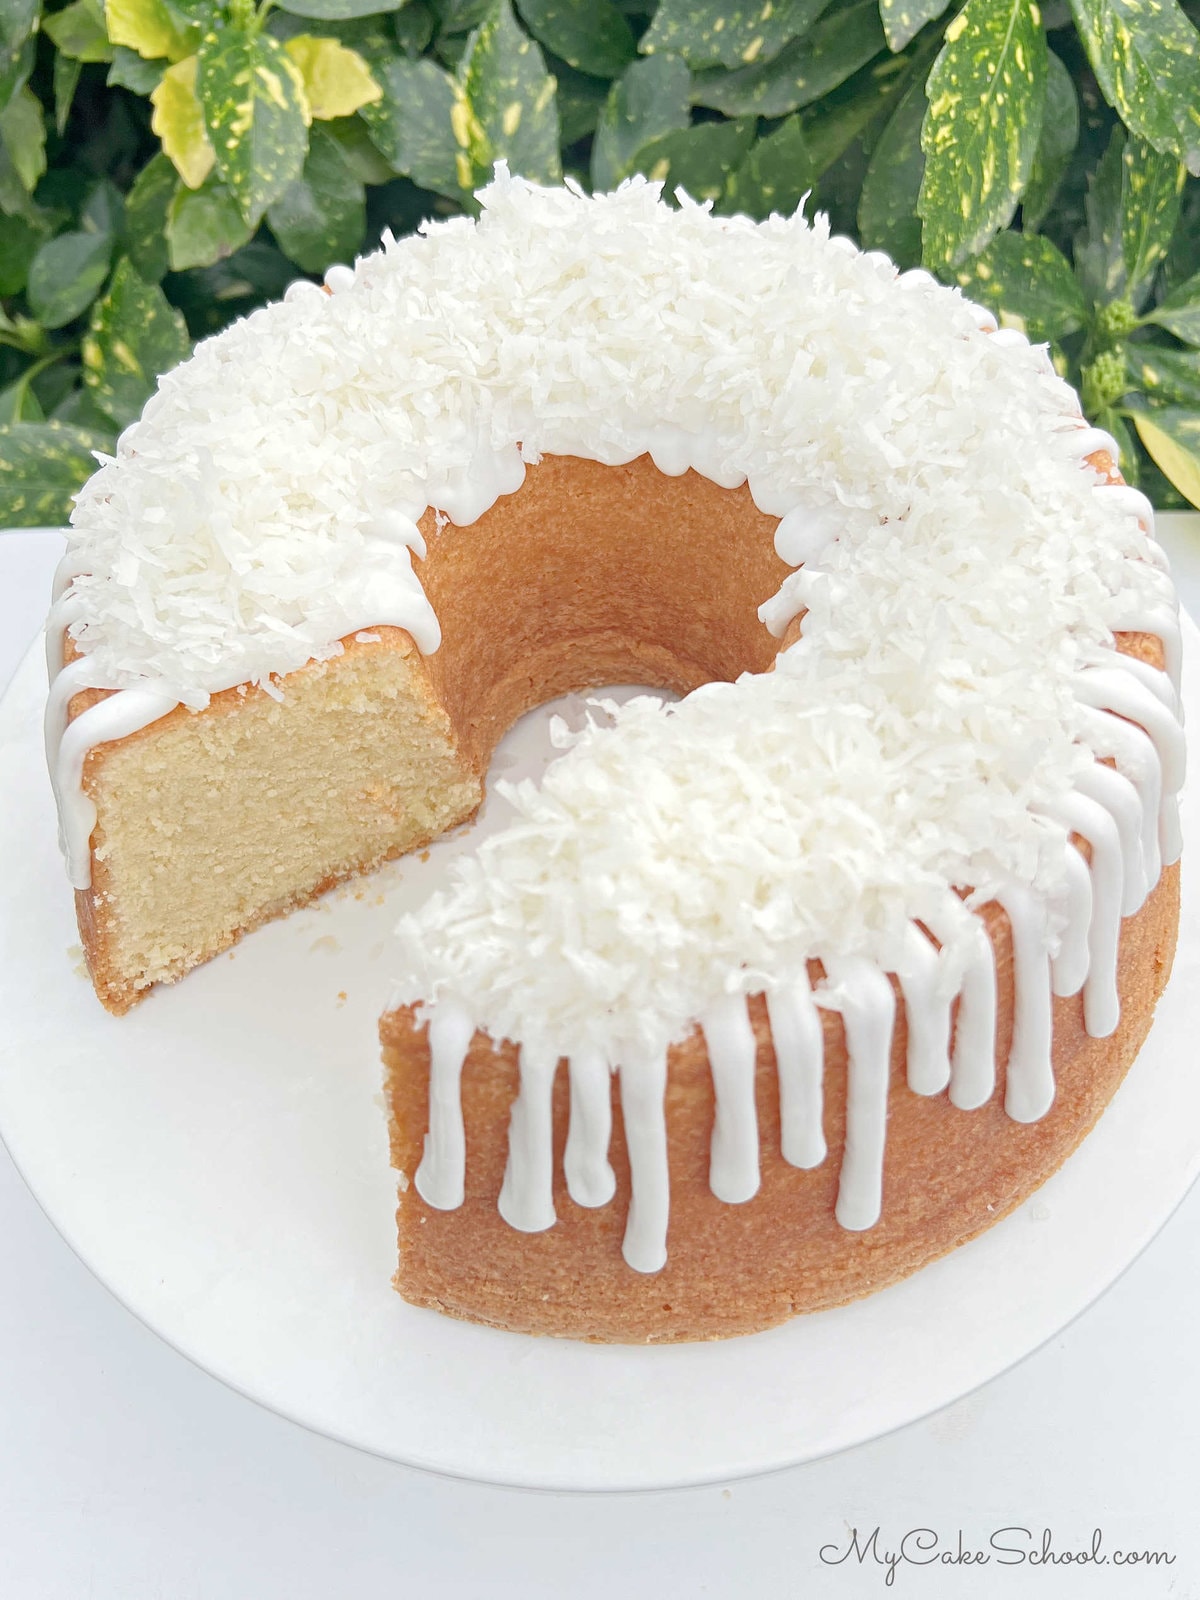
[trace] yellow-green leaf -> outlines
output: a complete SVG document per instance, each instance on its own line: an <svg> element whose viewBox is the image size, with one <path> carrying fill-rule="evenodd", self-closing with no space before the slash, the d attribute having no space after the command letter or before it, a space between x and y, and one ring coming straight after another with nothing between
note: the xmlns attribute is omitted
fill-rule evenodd
<svg viewBox="0 0 1200 1600"><path fill-rule="evenodd" d="M344 46L334 39L301 34L289 39L284 47L300 74L311 118L318 120L330 120L351 115L364 106L378 101L383 94L363 58L355 51Z"/></svg>
<svg viewBox="0 0 1200 1600"><path fill-rule="evenodd" d="M1158 467L1183 495L1195 506L1200 508L1200 413L1176 408L1165 408L1151 412L1140 410L1133 412L1133 420L1143 444Z"/></svg>
<svg viewBox="0 0 1200 1600"><path fill-rule="evenodd" d="M41 102L28 86L23 86L0 113L0 141L22 185L27 192L32 192L46 168L44 117Z"/></svg>
<svg viewBox="0 0 1200 1600"><path fill-rule="evenodd" d="M113 48L107 36L103 11L98 0L75 0L72 4L44 20L44 32L52 39L58 50L63 56L82 62L104 62L112 59Z"/></svg>
<svg viewBox="0 0 1200 1600"><path fill-rule="evenodd" d="M192 25L179 28L162 0L105 0L105 19L108 37L112 44L127 46L146 59L165 57L171 61L182 60L193 52L199 39L199 28Z"/></svg>
<svg viewBox="0 0 1200 1600"><path fill-rule="evenodd" d="M206 130L203 111L195 90L198 62L194 55L170 67L149 97L154 108L151 123L152 130L158 135L165 153L189 188L198 189L214 167L215 154Z"/></svg>

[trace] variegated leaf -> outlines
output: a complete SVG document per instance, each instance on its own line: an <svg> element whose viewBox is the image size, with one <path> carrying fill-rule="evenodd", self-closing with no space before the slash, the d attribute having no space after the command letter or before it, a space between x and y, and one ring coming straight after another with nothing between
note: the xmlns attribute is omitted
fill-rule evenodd
<svg viewBox="0 0 1200 1600"><path fill-rule="evenodd" d="M498 0L471 36L458 68L463 99L456 108L455 135L460 147L460 183L467 191L490 179L495 161L505 158L513 172L536 181L553 182L561 177L559 130L554 78L547 72L541 50L518 26L509 0Z"/></svg>
<svg viewBox="0 0 1200 1600"><path fill-rule="evenodd" d="M637 152L653 139L689 125L690 74L686 65L679 57L660 55L632 63L611 88L596 130L591 159L592 186L598 191L610 190L632 171Z"/></svg>
<svg viewBox="0 0 1200 1600"><path fill-rule="evenodd" d="M168 211L178 183L175 167L164 153L160 153L151 159L137 176L126 199L122 243L140 276L149 283L159 283L169 267L165 233Z"/></svg>
<svg viewBox="0 0 1200 1600"><path fill-rule="evenodd" d="M1131 131L1147 141L1156 151L1175 154L1193 174L1200 174L1200 35L1176 0L1069 0L1076 26L1104 95Z"/></svg>
<svg viewBox="0 0 1200 1600"><path fill-rule="evenodd" d="M95 297L108 274L112 249L111 237L103 233L79 231L63 233L43 244L31 262L26 293L31 309L44 328L61 328L83 312Z"/></svg>
<svg viewBox="0 0 1200 1600"><path fill-rule="evenodd" d="M598 77L610 79L619 75L636 55L634 36L629 24L611 0L588 0L584 5L575 0L517 0L517 8L530 33L547 49L577 70Z"/></svg>
<svg viewBox="0 0 1200 1600"><path fill-rule="evenodd" d="M365 193L335 138L324 128L315 128L302 175L269 207L266 218L279 246L291 260L308 273L321 274L331 263L351 261L362 246L366 224Z"/></svg>
<svg viewBox="0 0 1200 1600"><path fill-rule="evenodd" d="M198 189L192 190L181 184L176 191L167 212L166 235L170 268L177 272L196 267L207 267L229 256L247 242L254 230L245 220L233 196L212 173Z"/></svg>
<svg viewBox="0 0 1200 1600"><path fill-rule="evenodd" d="M644 146L635 159L634 170L663 183L665 196L670 197L678 187L695 201L716 200L724 193L730 172L737 167L748 152L755 133L754 118L738 121L708 122L668 133Z"/></svg>
<svg viewBox="0 0 1200 1600"><path fill-rule="evenodd" d="M1160 154L1144 141L1128 137L1118 125L1102 159L1091 179L1086 204L1087 225L1075 248L1076 265L1086 292L1096 304L1125 299L1137 308L1144 302L1154 277L1166 254L1179 217L1184 168L1173 156Z"/></svg>
<svg viewBox="0 0 1200 1600"><path fill-rule="evenodd" d="M22 422L0 428L0 527L57 526L67 522L74 494L97 468L93 452L112 449L113 437L53 421L40 423Z"/></svg>
<svg viewBox="0 0 1200 1600"><path fill-rule="evenodd" d="M907 88L872 149L860 197L857 216L861 240L865 247L885 250L902 268L917 266L921 258L921 220L916 211L925 161L921 143L921 129L927 105L923 83L918 75Z"/></svg>
<svg viewBox="0 0 1200 1600"><path fill-rule="evenodd" d="M927 23L942 15L951 0L878 0L881 18L888 46L895 53L907 45Z"/></svg>
<svg viewBox="0 0 1200 1600"><path fill-rule="evenodd" d="M980 256L957 272L956 280L968 295L992 309L1010 325L1019 324L1033 341L1060 339L1084 326L1088 311L1080 287L1065 257L1046 236L1003 230Z"/></svg>
<svg viewBox="0 0 1200 1600"><path fill-rule="evenodd" d="M759 140L729 177L724 197L718 209L728 213L744 213L761 220L772 214L793 215L805 194L811 190L816 176L814 165L799 114L794 114L769 135Z"/></svg>
<svg viewBox="0 0 1200 1600"><path fill-rule="evenodd" d="M745 0L740 4L730 4L728 0L662 0L637 48L644 54L671 53L679 55L695 70L719 66L730 70L772 60L789 41L804 33L827 7L831 0Z"/></svg>
<svg viewBox="0 0 1200 1600"><path fill-rule="evenodd" d="M696 78L692 98L695 103L731 116L752 115L779 117L816 102L853 75L886 46L876 0L851 0L850 4L817 22L803 37L794 40L771 62L730 72L705 72Z"/></svg>
<svg viewBox="0 0 1200 1600"><path fill-rule="evenodd" d="M1167 253L1179 218L1186 169L1173 155L1157 153L1140 139L1130 139L1126 144L1123 156L1123 201L1121 217L1122 252L1126 269L1126 296L1136 308L1140 308Z"/></svg>
<svg viewBox="0 0 1200 1600"><path fill-rule="evenodd" d="M1126 348L1126 362L1132 379L1146 396L1158 403L1200 410L1200 352L1171 350L1148 345L1131 343Z"/></svg>
<svg viewBox="0 0 1200 1600"><path fill-rule="evenodd" d="M199 49L196 83L217 172L235 200L247 224L256 225L267 207L301 173L308 145L308 114L300 73L280 42L266 34L246 32L231 26L206 35Z"/></svg>
<svg viewBox="0 0 1200 1600"><path fill-rule="evenodd" d="M143 281L127 258L119 261L107 294L94 305L88 332L82 343L83 377L95 404L121 428L135 420L155 387L158 376L186 358L192 346L182 314L169 304L159 286Z"/></svg>
<svg viewBox="0 0 1200 1600"><path fill-rule="evenodd" d="M380 100L364 106L361 113L374 143L396 173L410 177L419 187L453 198L460 198L459 146L454 134L454 119L463 95L457 80L430 59L411 60L397 56L373 67L382 92Z"/></svg>
<svg viewBox="0 0 1200 1600"><path fill-rule="evenodd" d="M923 252L928 265L945 270L980 252L991 237L1011 219L1032 169L1042 124L1048 49L1035 0L970 0L945 30L944 45L926 84L929 103L921 133L926 162L917 209L923 220Z"/></svg>
<svg viewBox="0 0 1200 1600"><path fill-rule="evenodd" d="M1166 329L1180 339L1194 346L1200 346L1200 272L1175 288L1157 307L1146 313L1146 320Z"/></svg>

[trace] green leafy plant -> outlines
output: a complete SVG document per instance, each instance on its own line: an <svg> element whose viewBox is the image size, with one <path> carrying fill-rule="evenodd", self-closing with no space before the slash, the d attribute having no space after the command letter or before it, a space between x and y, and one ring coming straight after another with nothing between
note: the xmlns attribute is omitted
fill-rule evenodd
<svg viewBox="0 0 1200 1600"><path fill-rule="evenodd" d="M791 211L807 195L838 227L907 266L922 263L1051 344L1060 369L1080 386L1087 414L1119 439L1123 471L1161 503L1200 502L1200 41L1194 22L1200 0L1050 0L1046 14L1031 0L548 0L33 0L0 0L0 524L62 520L76 488L192 342L279 294L297 274L316 275L431 217L474 211L473 192L501 157L530 178L606 188L639 171L729 212Z"/></svg>
<svg viewBox="0 0 1200 1600"><path fill-rule="evenodd" d="M1087 188L1084 223L1072 237L1073 268L1062 249L1045 232L1005 230L956 275L966 291L1036 340L1049 342L1058 368L1079 389L1086 414L1116 438L1125 480L1148 489L1157 503L1179 504L1179 495L1200 505L1200 277L1191 243L1195 221L1195 196L1184 206L1186 170L1171 154L1161 154L1117 126Z"/></svg>

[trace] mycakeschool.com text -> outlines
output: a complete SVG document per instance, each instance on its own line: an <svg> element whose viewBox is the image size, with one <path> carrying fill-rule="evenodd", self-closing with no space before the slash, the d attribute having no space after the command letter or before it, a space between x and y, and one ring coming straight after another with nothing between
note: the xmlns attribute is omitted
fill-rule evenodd
<svg viewBox="0 0 1200 1600"><path fill-rule="evenodd" d="M927 1526L887 1535L879 1525L869 1529L849 1528L843 1538L823 1544L818 1552L821 1563L829 1567L877 1567L885 1586L894 1586L899 1574L931 1567L1151 1567L1170 1567L1177 1558L1170 1551L1119 1547L1108 1539L1103 1528L1094 1528L1086 1539L1063 1537L1054 1528L1013 1525L994 1529L984 1537L967 1538L960 1528L946 1534Z"/></svg>

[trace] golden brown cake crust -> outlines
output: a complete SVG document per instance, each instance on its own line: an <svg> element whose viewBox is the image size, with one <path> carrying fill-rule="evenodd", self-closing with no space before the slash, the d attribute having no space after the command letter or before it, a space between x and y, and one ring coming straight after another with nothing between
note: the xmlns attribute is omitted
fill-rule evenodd
<svg viewBox="0 0 1200 1600"><path fill-rule="evenodd" d="M1169 976L1178 922L1179 872L1171 867L1139 912L1123 923L1119 981L1122 1020L1113 1036L1101 1040L1086 1035L1080 995L1054 1001L1055 1102L1041 1122L1017 1123L1002 1108L1013 1011L1011 943L1006 918L995 905L985 909L998 959L997 1090L982 1108L961 1112L945 1094L924 1098L909 1091L905 1078L906 1025L900 997L893 1043L881 1220L864 1233L844 1230L833 1215L845 1130L846 1054L840 1015L824 1010L826 1160L811 1172L788 1167L780 1153L779 1101L774 1053L761 997L749 1007L758 1043L757 1094L762 1182L756 1197L737 1207L717 1201L708 1187L713 1094L707 1053L699 1030L670 1052L666 1104L671 1200L667 1266L649 1277L629 1269L620 1252L631 1187L619 1098L614 1093L611 1162L617 1177L617 1195L607 1206L589 1211L570 1200L561 1172L569 1109L565 1064L560 1063L554 1091L556 1225L542 1234L519 1234L503 1221L496 1207L506 1158L509 1111L518 1083L517 1050L477 1032L463 1068L463 1104L467 1154L465 1203L459 1211L439 1212L422 1202L411 1180L420 1160L428 1114L427 1031L406 1007L387 1013L381 1024L391 1114L392 1160L401 1173L398 1291L414 1304L509 1330L596 1340L645 1343L717 1338L760 1330L796 1315L842 1304L898 1281L1000 1220L1045 1181L1080 1144L1116 1091L1149 1030L1155 1004Z"/></svg>

